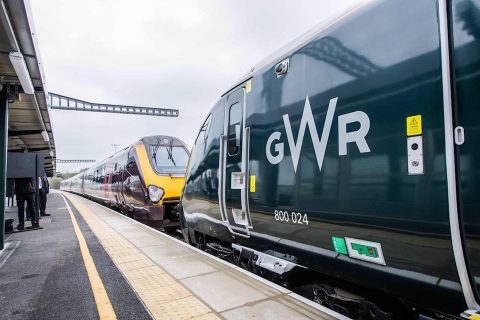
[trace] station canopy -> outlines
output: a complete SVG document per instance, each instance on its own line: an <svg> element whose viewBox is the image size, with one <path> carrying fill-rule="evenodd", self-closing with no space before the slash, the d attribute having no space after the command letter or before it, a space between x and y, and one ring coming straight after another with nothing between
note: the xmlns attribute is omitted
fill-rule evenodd
<svg viewBox="0 0 480 320"><path fill-rule="evenodd" d="M56 154L55 145L48 106L48 93L33 21L29 0L2 0L0 4L0 17L1 21L0 30L0 81L3 86L7 85L9 89L8 100L9 112L8 119L8 152L30 152L43 154L45 159L45 170L50 177L55 171L55 160Z"/></svg>

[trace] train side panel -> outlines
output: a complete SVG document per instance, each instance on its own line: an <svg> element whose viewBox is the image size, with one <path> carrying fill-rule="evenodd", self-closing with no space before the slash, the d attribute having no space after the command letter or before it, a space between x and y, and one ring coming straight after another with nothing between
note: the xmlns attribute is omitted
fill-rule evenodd
<svg viewBox="0 0 480 320"><path fill-rule="evenodd" d="M458 315L466 306L452 245L448 198L443 95L438 1L413 1L377 1L343 18L306 44L255 72L249 80L225 95L210 113L225 112L208 127L206 135L212 137L208 143L196 143L191 156L182 204L187 225L202 233L276 256L287 256L298 265L307 266L324 274L415 304ZM471 198L466 216L469 221L467 236L472 270L477 273L478 259L475 237L478 204ZM288 72L279 75L278 63L288 61ZM464 170L471 170L473 154L466 156ZM478 58L476 42L469 56ZM243 115L234 110L243 107ZM465 183L471 185L471 174ZM248 174L241 176L246 166ZM248 200L243 203L244 191ZM469 41L475 41L475 33Z"/></svg>
<svg viewBox="0 0 480 320"><path fill-rule="evenodd" d="M252 115L246 120L252 134L251 157L251 175L258 177L255 192L250 199L254 229L263 250L269 249L295 255L305 264L366 287L379 289L408 300L419 301L439 309L444 308L444 302L453 298L461 308L465 308L451 243L446 178L440 41L436 1L386 1L366 9L361 15L349 17L289 57L291 69L286 76L274 80L272 67L251 81L256 96L247 97L247 112L252 109ZM376 243L382 251L385 266L379 266L374 259L357 261L335 253L333 238L349 238ZM415 136L422 140L422 174L409 173L409 144L411 123L414 119L423 132ZM279 139L269 145L268 140L276 132L280 133ZM276 238L273 243L264 241L265 235ZM275 148L283 148L284 155L282 160ZM316 123L307 123L310 111ZM434 296L428 295L433 289L438 293ZM375 281L368 275L376 274ZM297 244L307 244L311 249ZM269 130L263 130L268 122ZM419 21L413 25L408 21Z"/></svg>
<svg viewBox="0 0 480 320"><path fill-rule="evenodd" d="M191 228L226 241L232 241L232 236L226 225L222 223L221 214L218 201L218 196L220 188L219 183L219 169L220 137L223 133L224 127L225 102L222 98L214 107L204 121L195 141L189 161L186 178L185 187L182 199L182 204L184 216Z"/></svg>

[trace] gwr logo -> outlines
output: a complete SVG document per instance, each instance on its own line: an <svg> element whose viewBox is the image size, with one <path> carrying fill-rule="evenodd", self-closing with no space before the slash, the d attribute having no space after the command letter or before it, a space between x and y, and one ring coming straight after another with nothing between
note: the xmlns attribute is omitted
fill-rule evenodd
<svg viewBox="0 0 480 320"><path fill-rule="evenodd" d="M305 132L307 124L309 128L319 169L321 171L325 153L326 147L330 133L338 97L330 100L322 133L320 140L316 127L308 96L307 95L306 99L300 125L297 141L295 142L292 131L288 114L283 115L284 124L286 132L294 169L296 172ZM371 152L365 138L368 133L370 126L370 121L368 115L360 110L353 112L338 116L338 155L347 155L347 143L355 143L361 153ZM281 138L281 132L277 131L271 134L266 145L266 154L268 161L272 164L278 164L283 160L284 154L284 143L280 142ZM357 122L360 124L359 130L347 132L347 124ZM272 143L276 154L272 154Z"/></svg>

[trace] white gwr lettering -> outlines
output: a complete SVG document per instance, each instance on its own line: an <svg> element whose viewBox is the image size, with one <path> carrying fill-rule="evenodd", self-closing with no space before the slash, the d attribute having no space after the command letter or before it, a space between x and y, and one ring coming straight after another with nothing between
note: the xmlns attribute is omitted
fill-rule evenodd
<svg viewBox="0 0 480 320"><path fill-rule="evenodd" d="M338 116L338 123L339 155L347 155L347 144L350 143L355 142L360 152L361 153L371 152L367 143L365 138L368 133L370 126L370 122L369 118L367 114L361 111L357 111L346 114ZM347 124L356 122L360 122L360 127L357 131L347 132Z"/></svg>
<svg viewBox="0 0 480 320"><path fill-rule="evenodd" d="M277 131L271 134L267 142L267 148L266 152L267 158L271 164L276 164L280 163L284 156L284 145L283 143L279 143L275 144L275 150L277 154L275 156L271 154L270 149L273 142L274 141L279 141L281 137L281 133Z"/></svg>
<svg viewBox="0 0 480 320"><path fill-rule="evenodd" d="M313 145L316 158L319 169L321 171L331 128L338 98L334 98L330 100L321 137L319 138L308 96L307 95L296 142L294 138L288 114L283 115L284 124L293 164L294 170L296 172L303 142L306 127L308 126ZM338 116L338 135L339 155L347 155L347 143L355 143L361 153L371 152L366 140L370 125L370 121L368 115L361 110ZM272 164L278 164L283 160L284 154L284 143L280 141L281 137L281 133L277 131L272 133L267 141L266 148L266 154L268 161ZM357 122L360 124L359 130L347 132L347 124ZM272 145L274 146L275 154L272 154Z"/></svg>

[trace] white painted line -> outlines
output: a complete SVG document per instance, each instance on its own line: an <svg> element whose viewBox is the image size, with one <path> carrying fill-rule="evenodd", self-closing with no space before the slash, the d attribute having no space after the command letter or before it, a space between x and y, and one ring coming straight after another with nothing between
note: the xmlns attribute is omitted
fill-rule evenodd
<svg viewBox="0 0 480 320"><path fill-rule="evenodd" d="M6 242L5 245L4 249L0 251L0 268L3 266L8 259L18 247L20 245L21 241L12 241L10 242Z"/></svg>
<svg viewBox="0 0 480 320"><path fill-rule="evenodd" d="M266 285L283 293L285 293L292 298L309 306L317 310L336 318L340 320L351 320L351 319L315 302L305 298L282 287L245 270L219 258L211 255L199 249L188 244L169 235L128 217L112 209L75 194L73 195L93 203L99 207L108 210L129 221L137 224L143 228L157 233L160 235L170 239L185 247L198 253L210 259L212 259L228 267L241 272L245 275Z"/></svg>

